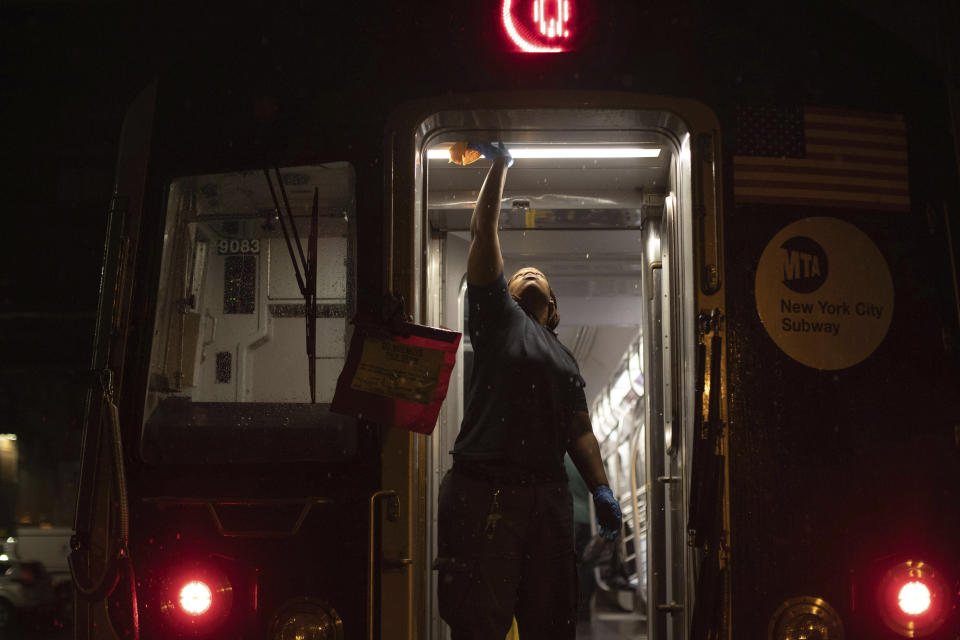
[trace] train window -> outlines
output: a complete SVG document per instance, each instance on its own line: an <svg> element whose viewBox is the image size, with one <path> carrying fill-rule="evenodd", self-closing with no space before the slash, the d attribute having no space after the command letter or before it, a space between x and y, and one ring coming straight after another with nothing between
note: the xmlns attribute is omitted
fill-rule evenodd
<svg viewBox="0 0 960 640"><path fill-rule="evenodd" d="M185 177L174 180L169 187L147 392L142 447L144 458L156 462L245 462L302 459L334 461L351 457L356 451L355 430L348 428L344 418L328 412L337 378L345 359L348 322L353 313L353 256L354 174L348 162L322 165ZM308 312L304 261L309 261L311 229L315 231L316 255L314 348L307 345ZM317 216L313 214L314 193L317 197ZM311 404L311 385L317 402Z"/></svg>

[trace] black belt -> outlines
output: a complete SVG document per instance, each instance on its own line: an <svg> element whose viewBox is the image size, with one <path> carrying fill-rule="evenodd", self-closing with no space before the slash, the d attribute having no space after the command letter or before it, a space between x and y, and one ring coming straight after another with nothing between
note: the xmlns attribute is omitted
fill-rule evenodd
<svg viewBox="0 0 960 640"><path fill-rule="evenodd" d="M562 467L555 472L519 468L498 462L481 461L455 460L452 471L463 476L497 485L528 485L567 482L566 471Z"/></svg>

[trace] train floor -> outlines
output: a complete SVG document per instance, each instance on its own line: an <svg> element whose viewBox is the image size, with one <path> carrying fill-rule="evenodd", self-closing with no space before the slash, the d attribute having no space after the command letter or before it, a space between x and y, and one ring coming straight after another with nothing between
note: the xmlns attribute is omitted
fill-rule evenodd
<svg viewBox="0 0 960 640"><path fill-rule="evenodd" d="M610 598L602 592L594 595L591 602L589 620L580 619L577 626L576 640L647 640L646 620L637 615L623 610Z"/></svg>
<svg viewBox="0 0 960 640"><path fill-rule="evenodd" d="M647 640L646 624L642 621L592 619L588 621L578 622L576 640Z"/></svg>

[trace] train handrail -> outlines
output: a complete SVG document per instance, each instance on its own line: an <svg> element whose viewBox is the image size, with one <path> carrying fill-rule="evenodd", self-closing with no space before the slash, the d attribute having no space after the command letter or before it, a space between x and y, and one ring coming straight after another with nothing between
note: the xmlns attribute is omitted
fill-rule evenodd
<svg viewBox="0 0 960 640"><path fill-rule="evenodd" d="M114 400L113 381L112 372L108 369L103 371L100 380L102 388L102 404L106 407L110 423L108 434L111 439L111 446L108 451L113 459L114 480L117 486L117 502L120 513L117 524L118 532L108 531L109 539L103 572L88 584L84 584L79 571L77 556L87 547L88 554L90 543L89 536L91 532L78 530L71 540L71 551L67 558L72 580L79 596L89 601L99 601L109 596L119 583L120 561L130 559L127 551L129 531L129 510L118 408ZM96 429L97 451L101 446L101 436L103 432L103 419L101 413Z"/></svg>
<svg viewBox="0 0 960 640"><path fill-rule="evenodd" d="M640 551L639 545L641 532L647 533L646 505L644 503L644 516L642 530L640 520L639 497L642 493L646 497L646 483L638 487L637 465L640 447L640 429L636 429L632 437L630 460L630 483L632 507L632 517L634 528L634 558L638 576L638 591L645 607L648 606L646 589L639 588L643 585L640 581L642 577L641 572L645 567L641 566Z"/></svg>
<svg viewBox="0 0 960 640"><path fill-rule="evenodd" d="M387 497L392 498L388 513L388 519L395 521L399 519L399 499L397 490L388 489L375 491L369 498L369 536L368 540L369 546L366 614L367 620L367 640L374 640L374 602L376 595L375 566L376 562L375 551L375 541L376 505L381 498ZM406 558L401 560L401 564L410 564L410 560Z"/></svg>

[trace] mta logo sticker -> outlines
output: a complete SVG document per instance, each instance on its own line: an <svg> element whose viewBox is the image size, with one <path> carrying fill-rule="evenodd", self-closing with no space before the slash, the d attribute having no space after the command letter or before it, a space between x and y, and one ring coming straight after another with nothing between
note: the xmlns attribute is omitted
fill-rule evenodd
<svg viewBox="0 0 960 640"><path fill-rule="evenodd" d="M781 229L768 243L758 262L755 283L755 295L759 319L773 342L789 357L807 366L822 370L835 370L851 367L869 357L884 340L893 315L894 289L888 266L881 252L868 236L849 222L829 217L813 217L799 220Z"/></svg>
<svg viewBox="0 0 960 640"><path fill-rule="evenodd" d="M799 293L810 293L815 291L823 285L827 278L829 265L827 255L821 246L811 238L803 236L796 236L789 239L780 246L783 251L783 284L792 291Z"/></svg>

